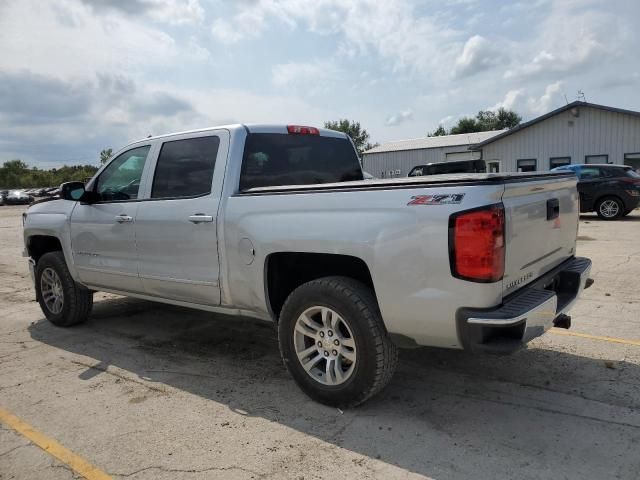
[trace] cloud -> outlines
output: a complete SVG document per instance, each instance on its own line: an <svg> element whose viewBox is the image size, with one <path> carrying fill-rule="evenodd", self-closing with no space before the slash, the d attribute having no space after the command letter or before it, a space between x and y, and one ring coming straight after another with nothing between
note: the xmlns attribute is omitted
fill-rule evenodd
<svg viewBox="0 0 640 480"><path fill-rule="evenodd" d="M505 95L503 99L488 109L494 111L500 108L504 108L508 110L512 110L528 118L544 114L559 107L565 103L563 95L563 89L564 83L561 81L557 81L545 86L544 93L540 96L528 95L524 88L509 90Z"/></svg>
<svg viewBox="0 0 640 480"><path fill-rule="evenodd" d="M440 74L443 57L452 56L454 52L452 42L458 38L460 33L450 28L448 24L435 16L418 15L413 3L407 0L392 2L379 2L371 0L356 0L349 2L334 0L318 0L314 2L305 2L301 0L260 0L253 2L237 2L236 13L228 19L217 18L212 24L212 34L220 42L230 44L239 42L244 39L257 37L265 33L269 22L278 22L291 29L304 29L314 34L338 36L338 50L346 57L368 56L373 52L389 62L394 70L426 71L431 69L434 76Z"/></svg>
<svg viewBox="0 0 640 480"><path fill-rule="evenodd" d="M529 99L528 103L529 109L532 113L542 114L546 113L562 105L562 93L563 81L558 81L546 86L544 94L539 99Z"/></svg>
<svg viewBox="0 0 640 480"><path fill-rule="evenodd" d="M505 56L497 46L482 36L474 35L467 40L461 53L456 60L456 77L468 77L489 69L504 62Z"/></svg>
<svg viewBox="0 0 640 480"><path fill-rule="evenodd" d="M611 89L625 87L634 87L640 86L640 72L636 71L623 75L618 74L620 73L616 73L602 80L598 87L605 89Z"/></svg>
<svg viewBox="0 0 640 480"><path fill-rule="evenodd" d="M392 115L387 118L384 125L391 126L397 126L414 119L413 118L413 111L410 109L408 109Z"/></svg>
<svg viewBox="0 0 640 480"><path fill-rule="evenodd" d="M324 90L327 86L335 80L338 75L338 70L334 63L330 61L317 61L306 63L297 63L293 62L284 64L275 65L272 70L272 82L277 87L293 87L304 88L307 92Z"/></svg>
<svg viewBox="0 0 640 480"><path fill-rule="evenodd" d="M20 71L29 70L61 78L83 76L89 78L102 71L125 71L130 74L151 66L164 66L178 58L182 58L182 52L169 34L124 16L118 18L97 16L81 5L62 0L57 4L58 11L48 4L23 0L5 6L0 17L1 46L0 70ZM75 26L62 28L59 19L59 8L63 8L72 19Z"/></svg>
<svg viewBox="0 0 640 480"><path fill-rule="evenodd" d="M69 120L80 116L88 112L92 99L86 84L72 85L57 79L27 72L17 73L0 72L0 115L18 124L29 124L60 120Z"/></svg>
<svg viewBox="0 0 640 480"><path fill-rule="evenodd" d="M183 112L193 111L193 107L189 102L165 92L155 92L139 99L134 99L132 110L140 117L149 115L166 116L171 116Z"/></svg>
<svg viewBox="0 0 640 480"><path fill-rule="evenodd" d="M530 78L555 76L565 74L585 73L619 56L620 52L628 46L625 39L629 35L625 27L621 25L620 18L605 11L595 11L588 8L588 3L582 4L575 2L555 2L548 17L541 22L536 40L520 50L525 53L504 73L504 78L520 80Z"/></svg>
<svg viewBox="0 0 640 480"><path fill-rule="evenodd" d="M213 23L211 29L212 34L215 39L224 44L233 44L238 42L252 33L249 30L244 32L235 28L231 23L223 19L216 19Z"/></svg>
<svg viewBox="0 0 640 480"><path fill-rule="evenodd" d="M61 80L54 77L24 71L20 72L0 72L0 157L5 159L12 154L26 155L23 159L43 162L52 161L57 163L82 161L106 146L119 146L154 132L185 129L178 127L194 121L203 122L203 116L195 110L192 102L174 93L158 88L139 88L131 78L122 75L100 74L92 80ZM61 149L61 145L66 145L68 150Z"/></svg>
<svg viewBox="0 0 640 480"><path fill-rule="evenodd" d="M148 16L155 21L178 25L198 23L204 21L204 10L199 1L200 0L188 0L187 2L176 0L79 0L97 13L117 13L132 16Z"/></svg>

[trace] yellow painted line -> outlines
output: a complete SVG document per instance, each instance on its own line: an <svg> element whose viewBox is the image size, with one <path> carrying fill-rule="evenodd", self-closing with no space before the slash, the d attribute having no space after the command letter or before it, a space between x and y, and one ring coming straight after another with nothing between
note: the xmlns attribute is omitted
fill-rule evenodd
<svg viewBox="0 0 640 480"><path fill-rule="evenodd" d="M112 480L112 477L102 471L81 457L66 448L53 439L36 430L31 426L6 410L0 407L0 422L5 424L60 461L70 467L73 471L89 480Z"/></svg>
<svg viewBox="0 0 640 480"><path fill-rule="evenodd" d="M571 336L590 339L604 341L612 343L617 343L631 345L636 346L640 346L640 340L630 340L612 337L600 336L568 331L556 328L552 328L549 332L559 335Z"/></svg>

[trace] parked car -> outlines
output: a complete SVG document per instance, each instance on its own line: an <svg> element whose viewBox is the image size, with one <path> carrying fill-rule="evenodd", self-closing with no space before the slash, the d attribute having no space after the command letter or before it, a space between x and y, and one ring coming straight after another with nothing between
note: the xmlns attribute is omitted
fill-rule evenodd
<svg viewBox="0 0 640 480"><path fill-rule="evenodd" d="M408 174L409 177L440 174L461 173L486 173L486 163L482 160L468 160L465 161L438 162L415 166Z"/></svg>
<svg viewBox="0 0 640 480"><path fill-rule="evenodd" d="M586 212L595 211L601 219L612 220L623 218L640 205L640 175L628 166L605 164L575 164L558 167L551 170L560 172L567 171L574 172L578 177L578 191L580 195L580 212Z"/></svg>
<svg viewBox="0 0 640 480"><path fill-rule="evenodd" d="M9 191L7 190L0 190L0 205L4 205L5 203L5 198Z"/></svg>
<svg viewBox="0 0 640 480"><path fill-rule="evenodd" d="M32 197L24 191L20 190L10 190L4 199L4 203L8 205L29 204L34 201Z"/></svg>
<svg viewBox="0 0 640 480"><path fill-rule="evenodd" d="M120 150L88 183L72 182L62 185L61 199L33 205L24 215L25 252L35 281L36 296L45 315L54 325L69 326L84 322L90 314L94 291L104 291L224 314L253 317L276 323L283 362L304 393L321 402L338 406L355 406L378 392L390 381L397 362L397 348L423 345L495 353L513 352L554 325L569 328L567 312L588 282L591 261L574 256L579 214L575 175L566 172L540 173L364 180L356 151L344 133L304 126L236 125L144 139Z"/></svg>

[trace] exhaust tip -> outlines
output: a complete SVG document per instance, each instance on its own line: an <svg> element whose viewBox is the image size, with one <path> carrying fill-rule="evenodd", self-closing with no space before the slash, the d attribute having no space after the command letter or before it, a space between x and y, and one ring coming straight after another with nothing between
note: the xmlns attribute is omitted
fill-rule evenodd
<svg viewBox="0 0 640 480"><path fill-rule="evenodd" d="M553 322L553 326L557 328L570 329L571 325L571 317L565 314L561 314L555 318Z"/></svg>

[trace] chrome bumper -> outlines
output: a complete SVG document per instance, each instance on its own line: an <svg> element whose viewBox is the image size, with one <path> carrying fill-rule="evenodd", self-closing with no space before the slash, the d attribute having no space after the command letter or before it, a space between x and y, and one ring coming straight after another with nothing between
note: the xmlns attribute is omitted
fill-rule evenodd
<svg viewBox="0 0 640 480"><path fill-rule="evenodd" d="M487 351L497 353L509 353L521 347L529 341L541 335L554 325L554 320L569 311L584 289L590 286L589 279L591 268L591 260L575 256L517 292L505 298L503 304L498 307L490 309L481 309L463 308L458 311L457 322L458 332L461 342L466 349L477 351Z"/></svg>

